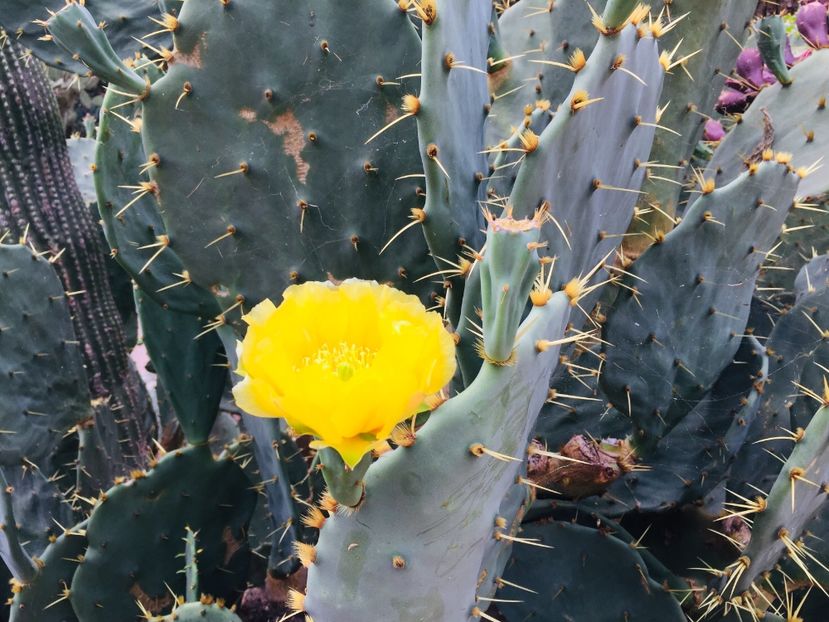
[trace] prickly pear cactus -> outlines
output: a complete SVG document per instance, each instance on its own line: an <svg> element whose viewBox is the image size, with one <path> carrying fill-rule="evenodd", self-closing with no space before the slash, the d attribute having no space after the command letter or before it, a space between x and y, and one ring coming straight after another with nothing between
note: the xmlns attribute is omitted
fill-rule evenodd
<svg viewBox="0 0 829 622"><path fill-rule="evenodd" d="M14 483L0 499L5 525L0 550L15 575L14 616L65 622L210 620L237 622L246 615L245 585L261 585L304 622L436 622L774 620L821 622L826 579L826 335L827 258L821 240L799 224L825 226L825 179L818 174L829 26L825 3L807 2L797 17L767 11L751 25L754 2L664 0L649 8L635 1L360 0L348 3L185 0L157 19L142 58L125 53L118 39L130 26L103 25L93 1L69 3L48 19L49 36L110 85L100 119L94 178L101 217L115 259L135 282L145 344L182 433L180 442L163 437L149 471L135 469L102 494L84 474L107 459L96 427L78 426L74 528L56 532L40 566L21 526L41 520ZM59 373L37 360L32 381ZM221 398L229 370L235 404Z"/></svg>

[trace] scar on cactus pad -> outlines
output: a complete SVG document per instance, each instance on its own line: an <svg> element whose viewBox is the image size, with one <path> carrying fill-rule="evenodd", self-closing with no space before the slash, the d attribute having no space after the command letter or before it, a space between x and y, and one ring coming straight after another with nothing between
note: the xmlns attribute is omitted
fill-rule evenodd
<svg viewBox="0 0 829 622"><path fill-rule="evenodd" d="M287 288L278 307L266 299L243 318L249 327L244 340L237 345L239 364L237 371L243 378L232 390L239 406L255 416L284 418L296 433L315 435L315 447L334 449L349 468L354 469L366 454L386 441L397 424L429 408L426 402L449 382L455 372L454 341L437 313L427 311L416 297L374 282L351 279L340 284L311 282Z"/></svg>

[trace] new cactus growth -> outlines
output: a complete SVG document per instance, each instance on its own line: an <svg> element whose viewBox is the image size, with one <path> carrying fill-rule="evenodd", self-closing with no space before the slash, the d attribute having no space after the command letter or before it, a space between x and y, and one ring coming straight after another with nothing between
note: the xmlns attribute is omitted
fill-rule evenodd
<svg viewBox="0 0 829 622"><path fill-rule="evenodd" d="M86 331L93 310L65 292L84 262L61 260L60 243L25 248L25 220L43 237L42 221L76 223L73 200L21 212L16 185L0 187L15 221L0 233L0 468L0 554L12 573L11 621L90 622L117 620L248 622L247 586L281 598L285 619L307 622L440 622L762 620L821 622L827 586L826 508L829 267L822 232L826 225L825 122L829 28L825 3L807 3L796 18L768 14L751 24L755 3L732 0L593 1L387 0L190 0L152 12L151 4L71 0L52 9L34 54L107 81L91 175L112 263L132 279L146 349L169 406L151 426L127 404L128 435L101 423ZM25 89L0 91L0 166L19 150L16 118L43 94ZM140 448L135 465L110 482L108 463L120 444ZM16 0L0 8L11 41L32 4ZM63 152L62 139L25 144L39 163ZM7 73L17 80L20 56L0 51ZM102 265L106 255L90 247L89 262ZM51 122L30 118L35 131Z"/></svg>

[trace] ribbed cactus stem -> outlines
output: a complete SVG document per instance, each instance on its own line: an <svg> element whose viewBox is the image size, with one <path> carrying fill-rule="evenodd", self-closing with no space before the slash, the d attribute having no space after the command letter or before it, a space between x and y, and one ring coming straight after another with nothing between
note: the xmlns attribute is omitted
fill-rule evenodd
<svg viewBox="0 0 829 622"><path fill-rule="evenodd" d="M130 365L123 327L108 280L105 255L95 223L81 196L74 178L55 98L40 63L27 56L24 49L10 38L0 50L0 196L0 231L10 231L15 238L25 237L37 250L61 255L54 265L67 293L78 340L82 343L88 380L92 398L108 404L120 420L128 420L128 425L119 426L120 442L129 461L139 466L147 452L146 440L136 422L146 420L150 405L140 380Z"/></svg>

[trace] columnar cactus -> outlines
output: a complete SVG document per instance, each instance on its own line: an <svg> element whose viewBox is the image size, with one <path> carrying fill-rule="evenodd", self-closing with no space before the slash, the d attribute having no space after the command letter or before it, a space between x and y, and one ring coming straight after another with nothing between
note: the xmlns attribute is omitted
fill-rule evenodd
<svg viewBox="0 0 829 622"><path fill-rule="evenodd" d="M146 392L129 360L123 324L117 309L108 278L105 253L97 226L76 185L68 155L56 102L42 68L33 61L26 62L24 48L9 38L0 48L0 133L3 147L0 151L0 229L14 240L24 240L38 251L59 256L52 264L60 277L72 315L74 330L81 347L90 394L97 406L95 420L115 474L124 474L131 468L143 466L149 453L147 435L154 419ZM106 473L96 485L109 485Z"/></svg>

